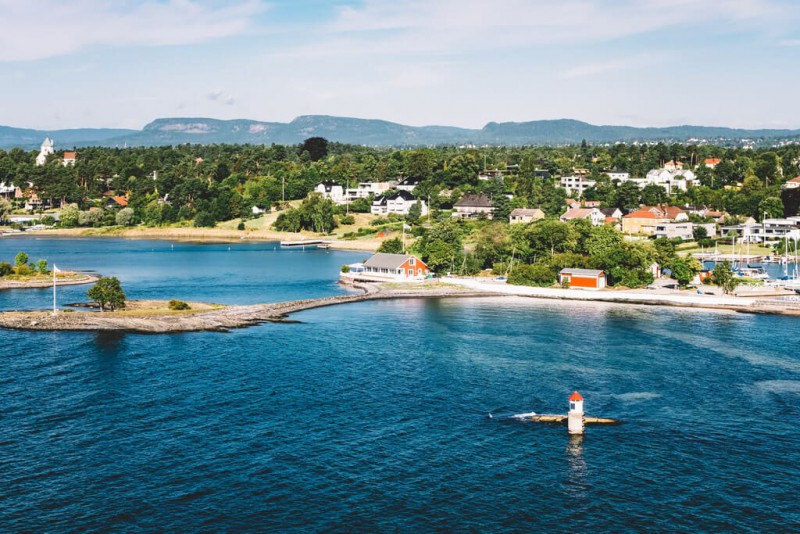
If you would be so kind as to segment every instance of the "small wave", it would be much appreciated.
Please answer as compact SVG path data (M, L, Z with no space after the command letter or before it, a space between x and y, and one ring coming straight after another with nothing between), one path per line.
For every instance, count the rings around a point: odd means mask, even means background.
M632 392L628 393L618 394L613 395L613 397L622 401L627 402L632 402L645 400L649 400L657 398L662 397L662 395L658 393L652 392Z
M800 394L800 381L796 380L769 380L757 382L753 385L761 392L781 394L786 393L791 393Z

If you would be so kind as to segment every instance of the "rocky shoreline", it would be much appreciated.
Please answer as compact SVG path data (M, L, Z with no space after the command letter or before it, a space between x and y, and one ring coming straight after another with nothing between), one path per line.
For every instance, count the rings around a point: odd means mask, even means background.
M9 280L4 277L0 279L0 290L7 289L22 289L45 288L53 286L53 281L51 277L47 277L40 280L29 280L23 281L13 280ZM100 278L98 275L85 273L66 273L71 276L76 275L78 277L68 278L56 278L56 285L59 286L89 284L97 282Z
M115 312L61 311L54 315L51 311L13 312L0 312L0 328L23 330L113 331L155 334L206 331L226 332L232 329L249 327L267 322L291 322L286 317L295 312L346 303L386 299L476 297L529 297L545 299L604 302L623 304L701 308L742 313L800 315L800 302L782 303L768 299L740 298L706 298L687 295L679 296L621 292L608 293L546 288L532 288L467 280L448 280L448 283L396 284L365 284L354 286L364 293L256 305L228 306L203 303L191 303L192 310L178 312L169 310L165 301L131 302L127 309Z
M499 296L498 294L445 286L430 288L389 288L373 285L358 286L365 293L276 303L239 306L223 306L205 305L209 309L176 313L172 312L142 312L130 311L108 312L59 312L55 315L49 311L19 312L0 312L0 328L25 330L116 331L142 333L171 333L205 331L225 332L237 328L242 328L269 322L287 322L288 315L299 311L352 302L385 299L412 298L473 297Z

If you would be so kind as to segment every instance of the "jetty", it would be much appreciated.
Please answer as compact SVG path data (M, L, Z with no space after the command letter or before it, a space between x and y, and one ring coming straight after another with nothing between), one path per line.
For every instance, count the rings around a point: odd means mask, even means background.
M298 240L284 240L280 241L280 246L283 248L303 248L307 247L316 248L327 248L331 245L331 241L320 239L302 239Z
M232 329L248 327L269 322L288 322L287 315L300 311L341 304L371 300L417 298L492 297L499 294L468 290L464 288L437 283L416 285L405 288L387 288L373 283L355 287L362 289L364 293L263 304L226 306L204 303L192 303L192 310L182 312L119 310L112 312L59 312L54 315L51 311L28 311L0 312L0 328L25 330L114 331L145 333L170 333L208 331L226 332ZM204 304L200 308L195 304Z

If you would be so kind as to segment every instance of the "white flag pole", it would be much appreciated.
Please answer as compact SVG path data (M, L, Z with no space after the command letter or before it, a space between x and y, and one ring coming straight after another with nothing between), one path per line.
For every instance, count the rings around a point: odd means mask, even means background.
M52 314L53 316L57 315L56 302L56 288L57 284L56 279L56 273L61 272L54 263L53 265L53 310Z

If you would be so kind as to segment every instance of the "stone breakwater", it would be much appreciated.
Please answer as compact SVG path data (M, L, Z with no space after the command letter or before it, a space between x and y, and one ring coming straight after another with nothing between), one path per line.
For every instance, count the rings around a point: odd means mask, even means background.
M381 299L498 296L484 291L471 291L456 287L449 287L418 289L390 289L369 285L359 287L365 291L361 294L242 306L226 306L207 311L172 313L156 312L132 314L128 312L78 312L68 313L60 312L55 315L47 311L25 312L0 312L0 328L26 330L118 331L144 333L170 333L200 331L218 331L223 332L236 328L242 328L268 322L284 322L289 314L310 309L346 303Z

